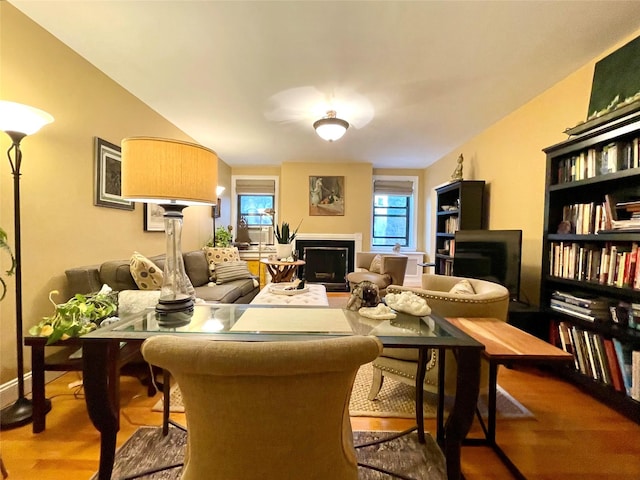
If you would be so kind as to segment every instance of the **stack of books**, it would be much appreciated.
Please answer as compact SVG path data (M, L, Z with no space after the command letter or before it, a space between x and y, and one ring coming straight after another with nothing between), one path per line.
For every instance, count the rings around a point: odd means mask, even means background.
M584 320L592 322L599 321L606 322L611 319L610 309L611 303L608 299L601 297L592 297L585 294L576 295L566 292L556 291L551 295L550 308L556 311Z

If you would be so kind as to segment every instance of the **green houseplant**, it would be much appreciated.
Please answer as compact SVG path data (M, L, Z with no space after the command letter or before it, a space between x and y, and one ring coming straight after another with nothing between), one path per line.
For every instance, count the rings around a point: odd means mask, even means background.
M67 302L58 305L53 301L52 296L59 293L56 289L49 293L49 299L56 309L52 316L45 317L36 325L29 330L30 335L48 337L47 344L52 344L60 340L64 340L70 337L77 337L96 329L104 319L116 313L117 309L117 293L112 291L107 285L103 285L102 289L97 293L90 295L77 294Z
M278 244L290 244L295 238L298 230L302 222L302 219L295 230L291 234L289 222L282 222L281 226L275 224L275 230L274 234Z
M5 272L9 277L15 273L16 264L16 260L10 247L7 241L7 235L5 231L0 227L0 249L6 251L10 255L11 261L11 268ZM6 294L7 288L4 278L0 275L0 289L1 287L0 296L0 301L4 298Z

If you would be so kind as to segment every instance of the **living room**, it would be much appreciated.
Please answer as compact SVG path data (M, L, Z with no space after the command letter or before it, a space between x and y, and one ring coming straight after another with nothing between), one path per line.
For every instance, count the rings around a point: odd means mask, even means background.
M23 308L26 328L52 311L48 292L60 290L59 300L69 296L64 274L66 268L98 263L109 258L127 258L136 250L151 256L165 251L165 235L144 231L142 207L129 211L94 206L94 138L98 136L116 144L130 135L146 135L190 141L194 140L4 0L0 3L1 30L0 87L3 98L39 107L55 116L55 123L23 142L24 157L22 187ZM219 162L219 184L225 188L218 225L231 224L231 182L234 175L271 175L279 177L280 201L276 208L279 218L295 223L302 218L301 232L347 233L362 232L363 246L370 243L370 201L373 175L407 175L419 177L417 250L428 252L428 258L433 256L434 189L449 181L459 155L464 154L464 179L485 179L489 188L489 229L523 229L522 288L524 296L536 304L539 295L544 213L545 155L541 149L567 139L563 131L586 117L595 63L640 34L640 24L637 30L612 42L607 48L559 82L480 133L461 144L428 167L418 169L388 168L380 169L362 162L288 162L275 166L233 166ZM308 216L307 183L309 175L332 175L345 176L347 209L344 216L320 217ZM0 307L1 316L0 337L2 385L15 379L15 334L14 330L15 298L10 290ZM183 250L199 249L211 236L212 223L210 207L191 207L185 211ZM0 224L12 239L13 204L11 178L5 161L1 171ZM8 136L0 136L0 149L6 151L10 145ZM2 271L7 270L6 258L2 257Z

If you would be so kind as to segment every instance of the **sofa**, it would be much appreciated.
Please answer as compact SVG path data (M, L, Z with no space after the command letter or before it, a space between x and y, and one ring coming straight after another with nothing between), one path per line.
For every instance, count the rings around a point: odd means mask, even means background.
M208 302L223 303L249 303L259 293L259 283L252 277L233 280L219 284L210 281L211 270L206 252L202 249L183 253L183 257L186 273L195 289L195 297ZM130 271L130 258L121 260L109 260L99 265L86 266L67 269L65 273L68 283L69 293L74 294L78 293L85 294L99 291L103 284L106 284L114 290L119 292L140 290ZM164 268L165 255L149 257L160 269Z

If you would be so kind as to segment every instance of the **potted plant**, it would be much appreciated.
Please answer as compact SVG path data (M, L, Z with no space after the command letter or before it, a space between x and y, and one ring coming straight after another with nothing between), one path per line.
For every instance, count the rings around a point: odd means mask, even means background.
M291 243L295 238L298 230L302 222L302 219L295 230L291 232L289 223L284 221L279 225L275 225L274 235L277 241L276 248L276 254L278 259L288 258L292 256L292 247Z

